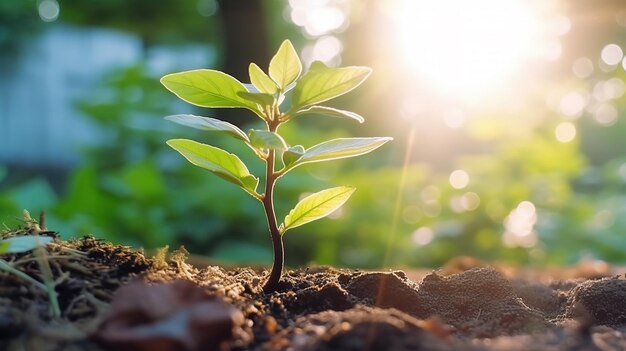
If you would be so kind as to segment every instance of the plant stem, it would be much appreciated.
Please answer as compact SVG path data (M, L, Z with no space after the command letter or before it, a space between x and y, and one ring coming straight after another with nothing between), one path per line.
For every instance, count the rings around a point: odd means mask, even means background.
M284 264L284 247L282 237L278 228L273 202L273 193L274 185L279 175L275 171L275 151L270 149L266 162L265 194L262 201L266 215L273 245L273 251L274 255L273 266L270 275L262 288L266 292L271 292L277 289L281 277ZM279 124L270 123L269 128L270 131L275 132Z

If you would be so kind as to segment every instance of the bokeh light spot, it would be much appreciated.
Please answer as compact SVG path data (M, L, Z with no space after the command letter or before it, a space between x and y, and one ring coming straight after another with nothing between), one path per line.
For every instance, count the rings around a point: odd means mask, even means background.
M611 104L606 103L598 105L593 112L593 116L597 123L604 126L609 126L613 125L617 122L618 116L618 110Z
M623 51L619 45L613 44L608 44L602 49L601 53L601 57L602 61L608 65L613 66L619 64L623 57Z
M587 104L587 99L579 92L571 92L564 95L559 104L559 109L560 113L567 117L574 118L580 117L584 109Z
M422 213L420 209L416 206L408 206L403 209L402 214L402 218L405 223L410 224L414 224L418 222L421 218L422 217Z
M579 78L588 78L593 73L594 67L593 62L589 58L583 57L575 60L572 65L572 70L575 76Z
M480 204L480 199L479 195L473 192L468 192L464 194L463 194L461 198L461 204L466 211L472 211L477 209Z
M537 222L537 215L535 205L528 201L521 201L515 209L511 211L504 221L505 232L504 233L502 239L504 245L510 247L516 247L516 246L528 248L534 247L537 243L537 235L533 228Z
M343 49L343 44L337 37L331 36L324 36L319 38L312 44L305 47L302 51L302 59L307 67L313 62L318 60L332 66L339 64L340 55Z
M422 209L425 216L432 218L438 217L441 212L441 206L439 202L435 200L431 200L425 202Z
M431 243L434 238L434 232L431 228L427 227L420 227L411 234L411 238L414 244L418 245L419 246L424 246L430 243Z
M304 28L306 34L315 37L325 35L343 28L346 24L348 19L346 13L340 8L327 1L291 0L289 2L291 8L290 19L295 24Z
M469 175L466 171L462 170L455 170L450 174L449 178L449 182L452 187L456 189L462 189L466 187L469 183L470 177L469 179Z
M52 22L57 20L60 12L60 8L58 2L55 0L44 0L39 3L38 8L38 12L41 19L45 22Z
M560 142L564 143L571 142L576 136L577 132L576 128L574 124L570 122L563 122L559 123L555 129L555 133L556 139Z
M196 7L199 14L204 17L210 17L216 14L218 10L219 6L217 1L215 0L199 0L197 3Z

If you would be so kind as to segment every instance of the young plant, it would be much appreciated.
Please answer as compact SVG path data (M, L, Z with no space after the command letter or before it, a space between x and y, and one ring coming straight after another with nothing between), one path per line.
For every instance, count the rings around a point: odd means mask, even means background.
M287 214L282 223L278 224L274 208L273 192L276 181L288 172L303 164L333 160L361 155L374 150L392 139L388 137L341 138L326 141L309 148L299 145L288 145L278 131L281 125L299 116L307 114L319 114L352 119L360 123L364 121L363 117L353 112L323 106L319 104L349 92L361 84L372 73L370 68L357 66L330 68L319 62L314 62L308 72L302 75L302 65L291 42L286 39L270 61L268 74L252 62L249 67L250 84L244 85L232 76L216 70L202 69L169 74L161 78L161 83L169 90L185 101L198 106L212 108L242 108L250 110L265 122L265 129L253 129L246 133L233 124L212 118L185 114L169 116L165 119L187 126L207 131L218 132L237 139L244 143L265 163L266 169L262 193L258 192L259 178L251 173L243 162L235 155L216 147L185 139L168 139L167 144L177 151L190 162L238 186L263 204L273 245L274 259L272 270L263 288L267 292L275 290L281 278L284 262L283 236L288 230L327 216L345 203L356 189L344 186L322 190L303 199ZM287 93L291 94L290 105L285 108L283 102ZM281 160L282 167L278 167L277 157Z

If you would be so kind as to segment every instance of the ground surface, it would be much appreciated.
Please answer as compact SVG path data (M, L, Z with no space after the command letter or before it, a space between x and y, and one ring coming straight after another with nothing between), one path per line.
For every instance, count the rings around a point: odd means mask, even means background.
M248 269L196 268L186 263L184 250L168 254L164 251L150 258L139 252L86 237L79 240L67 242L57 240L43 252L0 256L14 267L40 281L44 279L40 269L42 256L49 263L59 299L61 316L52 317L47 293L42 288L12 274L0 270L0 350L152 350L307 350L626 350L626 281L621 273L605 265L594 263L582 264L576 268L535 271L490 266L474 260L457 259L436 272L373 272L316 268L288 271L278 292L265 295L261 289L265 273ZM23 234L18 230L4 235Z

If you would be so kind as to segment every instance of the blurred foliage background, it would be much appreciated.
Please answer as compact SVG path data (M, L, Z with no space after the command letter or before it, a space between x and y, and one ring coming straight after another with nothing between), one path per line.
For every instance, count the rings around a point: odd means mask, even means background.
M261 206L238 189L188 164L163 143L171 137L185 137L217 145L240 155L257 175L263 170L248 149L218 137L166 123L164 115L187 112L221 118L248 128L258 121L244 110L202 110L178 101L159 84L159 76L172 71L199 68L220 69L246 82L249 61L265 67L281 40L293 40L306 65L319 59L330 65L368 65L376 72L364 85L332 105L356 111L366 118L364 126L309 115L284 127L287 141L308 146L336 136L392 135L396 140L368 157L302 167L279 181L276 197L280 218L304 193L335 185L352 185L359 188L349 203L329 218L290 232L286 239L287 264L300 265L310 263L369 268L405 265L434 267L458 255L533 265L570 264L586 259L626 263L626 33L626 4L621 0L587 1L447 0L443 1L379 0L247 0L123 1L25 0L0 3L0 121L0 220L8 227L18 225L21 209L46 210L50 227L67 238L90 233L113 242L149 248L184 244L189 251L226 263L270 263L271 248ZM40 67L44 75L53 75L56 65L41 67L43 59L31 48L49 33L60 30L59 44L46 49L63 56L55 65L86 64L86 83L78 90L72 76L53 86L44 85L40 76L26 74L25 96L8 94L17 89L16 67ZM98 69L78 50L68 50L77 34L97 30L130 39L137 54L107 69ZM56 154L35 141L52 139L47 134L56 127L63 139L79 133L78 141ZM40 100L65 100L75 120L51 108L34 113L19 106L37 105ZM115 39L106 50L107 58L124 52ZM26 129L33 137L16 137ZM59 98L58 91L70 90Z

